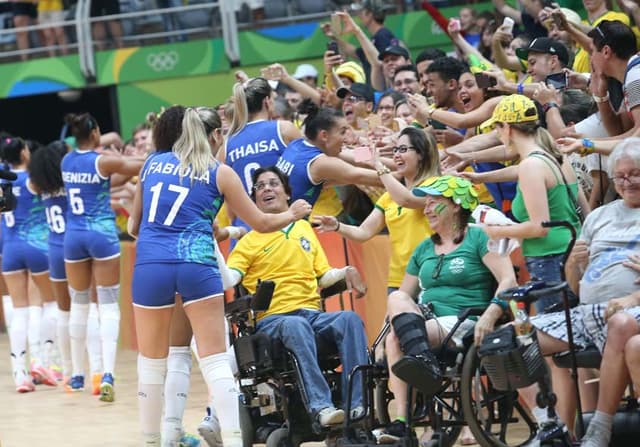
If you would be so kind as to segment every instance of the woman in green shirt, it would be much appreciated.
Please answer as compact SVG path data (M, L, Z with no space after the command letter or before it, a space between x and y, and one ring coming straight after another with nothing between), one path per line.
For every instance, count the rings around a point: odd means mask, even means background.
M560 281L561 262L569 242L571 236L566 229L559 227L549 229L541 227L541 222L551 220L564 220L570 222L579 233L580 222L576 209L576 204L579 197L584 210L588 207L579 190L576 176L568 160L564 160L549 133L541 127L537 109L533 101L522 95L511 95L506 97L496 106L492 118L481 126L495 125L496 131L506 150L516 152L520 160L519 164L514 168L517 172L517 192L512 204L512 213L520 223L508 226L486 225L482 228L491 239L509 238L522 240L522 250L530 276L547 281ZM543 298L535 302L536 312L541 313L550 306L560 301L560 294Z
M386 355L390 367L389 387L394 392L398 418L387 429L386 433L392 435L402 432L406 418L407 382L427 394L433 394L441 385L440 369L437 361L428 346L438 346L457 320L458 311L467 307L488 307L475 325L475 338L478 344L485 334L492 331L495 323L503 312L503 303L498 300L492 300L497 287L498 291L516 285L515 275L509 258L487 251L488 238L481 229L467 226L471 213L478 203L477 194L468 180L447 175L431 179L424 185L412 190L415 195L426 199L424 214L429 220L434 234L417 246L409 262L400 289L389 296L387 307L387 315L392 324L392 330L386 340ZM452 337L454 343L461 344L462 338L473 326L474 322L466 320ZM425 321L417 300L421 304L431 304L435 318Z

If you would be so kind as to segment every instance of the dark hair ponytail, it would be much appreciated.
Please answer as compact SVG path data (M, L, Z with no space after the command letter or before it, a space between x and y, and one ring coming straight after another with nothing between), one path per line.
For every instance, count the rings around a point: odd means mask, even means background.
M310 140L315 140L321 130L328 130L332 128L339 118L343 117L342 111L330 108L319 108L311 99L307 98L302 101L298 108L299 113L307 115L303 123L305 136Z
M91 132L99 127L97 122L91 114L87 113L82 113L80 114L67 114L65 117L65 122L69 127L70 132L76 139L78 145L85 143L89 140Z
M2 139L0 143L0 156L4 162L13 165L21 163L21 152L25 147L25 141L18 137L11 137L9 136Z

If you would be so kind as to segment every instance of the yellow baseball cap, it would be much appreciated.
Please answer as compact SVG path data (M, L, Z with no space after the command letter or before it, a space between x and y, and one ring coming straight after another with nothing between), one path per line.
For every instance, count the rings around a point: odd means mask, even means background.
M366 81L365 74L363 69L357 62L349 61L344 63L337 67L335 71L336 75L340 76L344 76L349 78L355 83L365 83Z
M538 112L534 102L526 96L517 94L504 97L495 108L491 118L480 125L481 129L492 128L497 122L512 124L535 122L539 120Z

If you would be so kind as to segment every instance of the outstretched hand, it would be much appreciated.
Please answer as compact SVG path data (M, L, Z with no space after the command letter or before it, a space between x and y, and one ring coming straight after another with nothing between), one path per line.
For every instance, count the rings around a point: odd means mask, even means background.
M332 216L319 216L315 215L312 220L312 224L316 230L317 230L321 233L335 231L338 227L338 221L336 217Z
M309 203L302 199L298 199L290 205L289 210L292 214L294 218L294 220L298 220L303 218L307 216L311 213L312 207Z

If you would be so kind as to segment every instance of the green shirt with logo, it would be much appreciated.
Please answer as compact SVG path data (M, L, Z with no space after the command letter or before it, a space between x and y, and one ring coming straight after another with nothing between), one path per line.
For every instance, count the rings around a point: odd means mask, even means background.
M462 243L452 252L440 256L434 251L435 243L429 238L418 245L408 263L406 272L419 278L420 290L418 302L423 304L432 302L434 314L439 317L456 315L463 309L469 307L486 307L493 296L496 286L496 282L491 272L481 260L488 251L487 247L488 237L480 228L470 227Z

